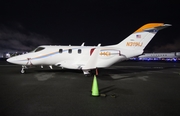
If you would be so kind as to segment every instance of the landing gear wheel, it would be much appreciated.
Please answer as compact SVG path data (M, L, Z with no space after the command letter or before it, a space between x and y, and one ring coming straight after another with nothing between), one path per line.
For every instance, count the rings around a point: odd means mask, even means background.
M83 70L83 72L86 77L90 77L91 75L90 71L89 73L90 70Z
M25 72L25 71L22 67L21 73L24 74Z

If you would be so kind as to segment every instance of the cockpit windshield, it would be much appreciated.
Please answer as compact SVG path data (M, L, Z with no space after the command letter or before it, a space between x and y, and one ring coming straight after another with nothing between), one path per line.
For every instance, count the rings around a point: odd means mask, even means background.
M32 51L33 52L38 52L44 50L42 49L46 49L43 47L39 47Z

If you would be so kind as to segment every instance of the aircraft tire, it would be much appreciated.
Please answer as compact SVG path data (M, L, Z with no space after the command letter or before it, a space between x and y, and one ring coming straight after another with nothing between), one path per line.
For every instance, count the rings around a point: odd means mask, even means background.
M24 74L25 72L24 68L23 70L22 68L21 73Z

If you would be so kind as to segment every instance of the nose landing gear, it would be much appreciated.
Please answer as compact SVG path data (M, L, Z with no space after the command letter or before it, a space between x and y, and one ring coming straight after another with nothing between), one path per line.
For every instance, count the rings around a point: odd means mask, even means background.
M21 73L24 74L25 73L25 69L27 69L27 67L26 66L22 66Z

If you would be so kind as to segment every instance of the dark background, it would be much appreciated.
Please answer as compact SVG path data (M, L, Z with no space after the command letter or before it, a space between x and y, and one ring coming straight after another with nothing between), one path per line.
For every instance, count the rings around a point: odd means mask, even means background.
M156 22L172 24L172 27L162 30L157 34L145 49L146 52L171 52L180 50L179 21L180 17L179 8L180 5L178 1L168 0L137 0L139 1L131 0L68 0L62 1L58 0L56 1L44 0L40 1L36 0L25 0L23 1L7 0L0 3L0 52L15 51L20 51L24 50L28 51L33 49L38 46L43 44L54 45L81 45L83 41L87 45L96 45L99 43L103 45L115 44L121 41L141 26L147 23Z

